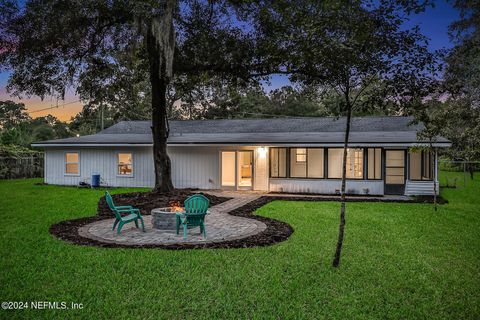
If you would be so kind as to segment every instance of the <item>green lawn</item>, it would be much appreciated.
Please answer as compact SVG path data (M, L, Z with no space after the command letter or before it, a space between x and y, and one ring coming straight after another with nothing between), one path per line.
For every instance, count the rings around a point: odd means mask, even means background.
M352 203L347 205L347 224L341 268L333 269L331 263L337 235L339 204L332 202L273 202L258 210L259 214L288 222L296 230L290 239L278 245L263 248L172 251L152 249L106 249L71 245L55 239L48 232L49 225L63 220L94 215L101 191L62 187L33 185L40 180L0 181L1 234L0 297L2 301L61 301L83 303L83 310L40 310L0 311L0 318L67 318L217 319L233 318L276 319L373 319L439 318L462 319L480 319L480 180L479 175L467 188L442 190L442 195L451 202L434 213L432 205L418 204ZM115 192L128 192L126 188Z

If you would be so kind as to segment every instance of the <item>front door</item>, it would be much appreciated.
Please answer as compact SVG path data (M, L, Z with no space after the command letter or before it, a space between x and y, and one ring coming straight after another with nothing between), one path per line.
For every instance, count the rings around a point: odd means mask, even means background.
M385 194L403 195L405 191L405 150L385 150Z

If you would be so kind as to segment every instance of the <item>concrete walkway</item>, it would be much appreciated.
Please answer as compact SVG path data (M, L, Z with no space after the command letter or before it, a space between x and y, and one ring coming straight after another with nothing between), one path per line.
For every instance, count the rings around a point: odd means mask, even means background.
M239 239L251 236L264 231L267 227L264 223L256 220L242 217L233 216L227 213L260 197L260 195L254 194L236 194L232 197L232 199L210 208L210 212L205 219L205 223L207 235L207 240L203 239L198 228L189 229L187 240L183 240L183 232L177 235L175 231L153 229L150 215L144 216L146 232L142 232L132 223L125 225L120 235L116 235L116 231L112 231L112 226L115 219L108 219L95 222L85 225L79 229L79 234L83 237L107 243L113 243L131 245L169 245L179 243L186 243L191 244L200 243L221 242Z
M217 190L206 190L205 193L211 194L220 197L257 197L265 196L270 197L298 198L305 198L318 199L319 201L326 200L339 200L341 199L340 195L336 195L334 194L330 195L308 194L286 193L279 193L259 191L237 190L239 191ZM348 200L367 201L400 202L404 201L409 203L412 199L411 197L403 195L385 195L381 196L367 195L357 195L351 196L347 195L346 198Z

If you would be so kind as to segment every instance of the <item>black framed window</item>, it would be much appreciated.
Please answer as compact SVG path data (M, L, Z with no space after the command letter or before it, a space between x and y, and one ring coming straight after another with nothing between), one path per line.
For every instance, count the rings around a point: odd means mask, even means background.
M380 148L368 148L367 151L367 179L372 180L381 180L382 178L382 149Z
M324 178L324 149L322 148L308 148L307 151L307 177L310 178Z
M270 150L270 178L324 178L324 148L272 148Z
M287 176L287 148L270 148L270 177L273 178L286 178Z
M434 162L434 155L427 151L409 151L409 180L433 180Z
M290 162L289 169L290 177L293 178L306 178L307 176L307 157L306 148L290 148Z
M432 180L433 178L433 156L430 152L422 151L422 180Z
M364 153L362 148L347 148L346 174L346 178L351 179L363 179L364 175ZM328 178L335 179L342 179L343 152L343 148L328 148Z

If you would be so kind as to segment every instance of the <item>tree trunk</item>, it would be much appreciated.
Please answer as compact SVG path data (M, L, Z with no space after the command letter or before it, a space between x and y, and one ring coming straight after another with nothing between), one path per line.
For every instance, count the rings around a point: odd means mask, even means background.
M472 181L474 178L474 165L473 163L469 163L468 166L471 179Z
M434 153L433 151L434 151L431 139L430 142L430 150L431 154L434 154L434 175L433 179L434 187L434 210L437 211L437 187L436 182L438 178L437 175L437 164L438 166L437 160L437 156L436 149Z
M333 262L333 267L338 267L340 263L341 253L343 244L345 223L346 199L346 167L347 153L349 138L351 122L352 107L347 97L346 108L347 106L346 128L345 132L344 145L343 159L342 172L341 195L341 204L340 219L339 232L336 250Z
M153 151L155 174L155 191L164 192L168 192L174 189L171 177L171 162L167 152L168 125L167 110L167 87L170 81L172 74L171 68L173 56L174 44L173 13L175 1L169 0L164 13L158 20L152 19L146 29L146 43L149 61L149 69L152 92L152 127Z

